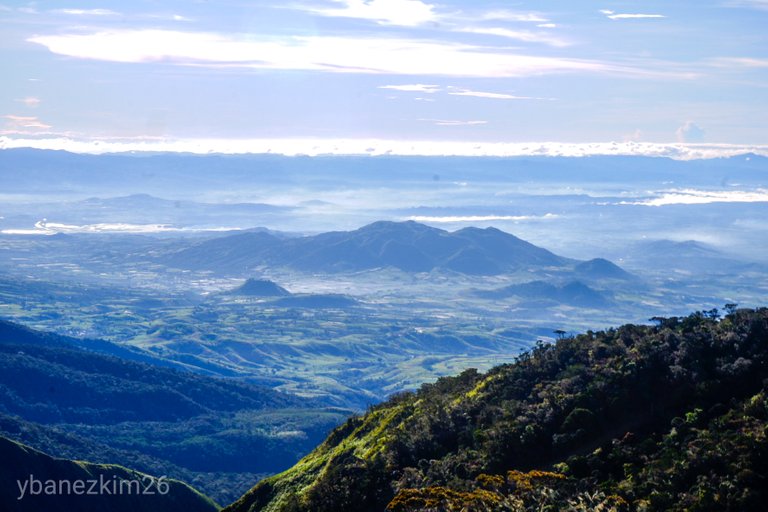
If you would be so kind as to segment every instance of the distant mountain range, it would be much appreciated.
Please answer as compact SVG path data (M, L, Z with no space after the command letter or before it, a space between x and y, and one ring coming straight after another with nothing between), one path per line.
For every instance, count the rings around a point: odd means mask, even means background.
M495 228L482 229L471 227L450 232L411 221L401 222L379 221L353 231L330 232L312 236L292 238L279 238L267 233L246 233L210 239L167 256L164 262L172 266L190 269L203 269L226 273L243 274L266 265L318 272L350 272L389 267L408 272L450 271L472 275L494 275L532 268L563 267L574 265L575 261L557 255Z

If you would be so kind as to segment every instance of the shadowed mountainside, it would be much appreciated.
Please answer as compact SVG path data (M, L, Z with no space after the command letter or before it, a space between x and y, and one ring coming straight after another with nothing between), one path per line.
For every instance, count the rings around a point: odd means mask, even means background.
M161 474L191 482L219 501L230 500L247 488L246 482L260 474L276 472L293 464L301 454L306 453L346 416L348 411L322 409L312 401L233 379L216 378L93 352L75 345L90 346L92 342L36 331L0 320L0 434L32 445L56 456L127 465L148 473ZM112 344L92 341L101 348Z
M0 460L4 461L0 467L0 508L6 512L37 512L45 510L64 510L68 512L131 512L139 510L143 512L182 510L186 512L216 512L219 507L211 500L184 483L174 480L154 480L151 476L116 465L92 464L87 462L58 459L4 437L0 437Z
M239 295L255 297L282 297L290 295L290 292L284 288L269 280L249 278L244 284L229 292L228 293L232 295Z

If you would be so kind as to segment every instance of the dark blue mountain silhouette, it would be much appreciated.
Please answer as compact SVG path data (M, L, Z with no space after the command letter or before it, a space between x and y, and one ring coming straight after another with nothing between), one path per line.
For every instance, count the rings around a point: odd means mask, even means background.
M353 231L330 232L312 236L282 239L265 233L245 233L208 240L169 256L167 260L169 264L183 268L206 269L223 272L243 272L265 265L290 267L301 270L331 272L358 271L389 267L409 272L425 272L440 269L475 275L491 275L533 267L563 267L573 262L495 228L468 228L450 232L411 221L403 222L379 221Z

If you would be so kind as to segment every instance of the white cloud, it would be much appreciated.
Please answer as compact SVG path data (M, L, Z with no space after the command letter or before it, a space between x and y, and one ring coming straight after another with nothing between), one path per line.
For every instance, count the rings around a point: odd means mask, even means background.
M483 125L489 122L482 120L452 120L430 119L417 119L420 121L432 122L437 126L468 126Z
M259 38L196 32L146 29L142 30L110 30L86 34L36 36L27 40L44 46L54 53L78 58L127 63L144 63L161 62L169 64L217 67L243 67L269 69L313 70L340 73L354 73L483 77L514 77L569 72L619 73L624 75L657 76L663 73L588 60L511 54L474 45L395 38L353 38L320 36L280 38Z
M768 202L768 190L759 189L754 191L708 191L692 189L681 189L662 193L659 197L635 202L622 202L618 204L632 205L653 206L682 205L689 205L719 203L723 202L728 203L737 203Z
M175 227L164 224L141 224L119 223L101 223L81 225L76 225L52 222L44 219L35 223L34 229L9 229L0 231L1 234L24 235L51 235L59 233L128 233L140 234L178 232L215 231L235 231L241 228L223 227L211 228Z
M617 13L611 10L600 10L600 12L610 19L614 20L625 19L655 19L666 18L666 16L659 14L651 14L629 13Z
M341 17L371 20L383 25L391 25L412 27L431 22L437 21L438 17L434 10L434 6L417 0L332 0L338 4L343 4L342 8L309 8L308 11L322 16L333 17Z
M539 23L548 22L549 20L541 14L533 12L521 12L505 10L492 10L482 14L479 19L483 20L494 21L519 22L528 22Z
M405 84L403 85L389 85L379 86L378 88L382 89L386 89L395 90L406 92L412 92L427 93L432 94L440 91L441 87L437 85L415 84Z
M542 100L550 98L542 98L523 96L517 96L509 94L501 93L477 91L454 86L449 86L445 88L438 85L416 84L405 84L403 85L390 85L380 86L377 88L410 92L434 94L441 92L445 92L449 95L456 96L464 96L491 99L514 100ZM424 98L415 98L421 100L427 100Z
M624 142L580 143L537 142L501 143L470 141L393 140L373 139L327 139L305 138L263 139L82 139L62 136L49 138L31 137L10 137L0 135L0 149L29 148L70 151L75 153L96 154L132 152L176 152L196 154L222 153L226 154L339 155L466 156L490 156L494 157L537 156L582 157L599 155L662 157L680 160L690 160L735 157L749 153L768 157L768 145L697 144Z
M120 13L107 9L58 9L52 12L54 12L71 15L86 16L116 16L120 15Z
M695 123L691 121L688 121L676 130L676 134L678 142L698 142L704 139L705 131Z
M38 129L47 129L52 127L40 121L37 117L31 116L21 116L9 114L2 116L6 120L6 125L9 130Z
M24 98L15 100L15 101L22 103L28 107L33 108L38 107L41 102L42 101L38 98L34 97L26 97Z
M176 14L146 14L146 15L141 16L145 18L154 20L154 19L171 21L182 22L188 22L195 21L194 19L182 15Z
M449 87L448 95L461 96L465 96L483 98L491 99L514 100L546 100L550 98L545 98L522 96L517 96L503 93L499 93L476 91L454 87Z
M724 57L713 59L711 62L714 67L732 67L755 68L768 68L768 59L764 59L748 57Z
M545 44L556 47L564 47L572 45L570 41L554 36L548 33L538 32L534 32L526 30L517 30L495 27L466 27L456 30L459 32L472 33L477 34L490 35L531 43L538 43Z

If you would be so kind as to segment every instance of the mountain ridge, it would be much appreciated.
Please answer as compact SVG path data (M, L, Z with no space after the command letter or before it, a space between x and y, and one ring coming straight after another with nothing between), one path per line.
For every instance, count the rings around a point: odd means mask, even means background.
M286 472L263 480L224 512L359 512L424 512L438 510L498 510L521 511L550 509L638 511L727 510L760 511L768 504L766 489L768 442L764 434L768 424L768 309L732 310L722 319L717 311L660 319L656 326L631 325L562 339L554 344L541 343L512 364L498 366L484 375L472 370L422 386L418 392L398 395L339 426L319 447Z
M0 434L44 449L53 455L127 465L147 473L162 474L192 482L218 501L228 501L244 490L254 475L278 471L295 462L298 453L309 451L328 431L345 417L348 412L323 408L313 401L234 379L216 378L188 371L158 366L91 351L66 342L70 338L36 331L0 320Z
M282 239L266 234L242 234L210 239L167 256L166 263L184 268L242 272L265 265L290 267L298 270L331 272L358 271L389 267L408 272L428 272L439 268L471 275L492 275L534 267L562 267L574 262L498 229L470 227L451 232L412 221L377 221L352 231L335 231L310 236Z

